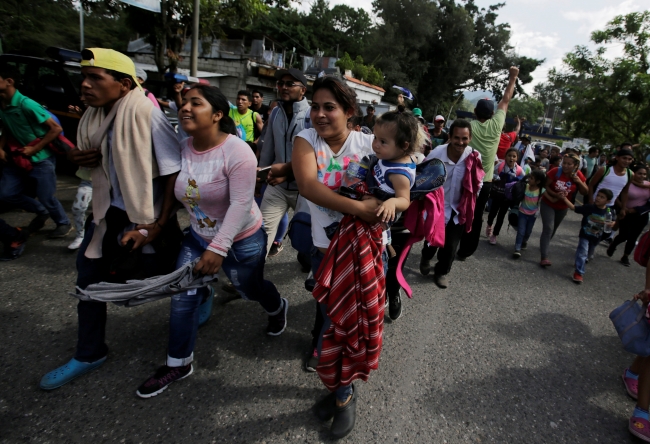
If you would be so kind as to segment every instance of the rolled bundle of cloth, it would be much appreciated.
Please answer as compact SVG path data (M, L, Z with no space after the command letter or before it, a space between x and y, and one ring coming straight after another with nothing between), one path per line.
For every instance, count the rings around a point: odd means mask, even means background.
M85 301L92 300L104 302L112 302L120 306L132 307L159 300L182 292L207 286L210 282L217 281L217 274L211 275L198 274L193 272L194 266L200 261L200 257L167 275L156 276L142 280L130 280L125 283L112 283L104 282L90 285L84 289L76 288L76 293L69 294Z
M317 369L319 376L327 388L332 391L343 385L348 385L357 379L367 381L370 371L377 369L382 345L384 306L386 294L384 273L382 263L382 229L380 224L371 225L354 216L346 215L341 221L318 271L313 296L318 302L327 306L327 315L332 322L323 337L320 359Z

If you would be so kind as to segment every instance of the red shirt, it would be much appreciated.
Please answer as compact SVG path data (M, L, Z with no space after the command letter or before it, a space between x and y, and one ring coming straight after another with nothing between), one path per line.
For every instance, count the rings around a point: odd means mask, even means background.
M513 145L517 138L517 132L510 132L508 133L503 133L501 134L497 152L497 158L503 160L505 159L505 154L509 148Z
M577 191L577 186L570 176L567 175L562 171L558 178L558 172L562 169L556 167L547 172L547 183L546 188L557 193L563 191L567 192L567 197L570 201ZM550 202L545 194L542 199L545 204L556 210L563 210L569 207L562 201ZM586 179L582 173L578 171L577 175L580 180L584 182Z

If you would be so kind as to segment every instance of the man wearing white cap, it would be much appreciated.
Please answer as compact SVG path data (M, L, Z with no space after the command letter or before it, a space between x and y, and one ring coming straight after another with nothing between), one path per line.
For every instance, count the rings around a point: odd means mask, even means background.
M437 115L434 119L434 128L431 132L431 143L433 148L447 143L449 139L448 133L444 130L445 118L441 115Z
M145 94L152 102L156 108L160 109L160 105L156 97L148 89L144 88L144 84L147 80L147 74L145 70L141 68L136 68L136 76L138 81L143 88Z

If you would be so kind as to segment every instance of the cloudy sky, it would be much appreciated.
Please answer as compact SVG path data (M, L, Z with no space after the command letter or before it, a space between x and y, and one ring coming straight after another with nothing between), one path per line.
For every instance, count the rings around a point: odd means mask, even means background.
M607 22L617 15L650 9L649 0L505 0L506 5L499 11L499 22L506 22L510 24L512 32L512 43L520 54L527 56L546 60L544 64L533 73L535 83L545 80L546 74L551 67L560 65L563 55L578 45L588 44L591 32L598 29L603 29ZM330 0L331 4L343 3L355 7L363 7L371 13L371 0ZM500 2L496 0L474 0L481 8ZM304 0L302 8L309 9L309 0ZM609 52L614 56L619 48L612 48Z

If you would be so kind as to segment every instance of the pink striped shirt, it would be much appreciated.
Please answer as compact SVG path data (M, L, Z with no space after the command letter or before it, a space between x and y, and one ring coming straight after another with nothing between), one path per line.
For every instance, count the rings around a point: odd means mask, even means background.
M175 184L175 196L183 204L190 215L192 229L210 244L208 250L226 257L233 243L253 235L262 226L262 215L254 200L257 161L255 156L247 144L235 136L229 135L223 143L206 151L198 152L192 146L192 136L181 142L181 155L182 161L181 170Z

